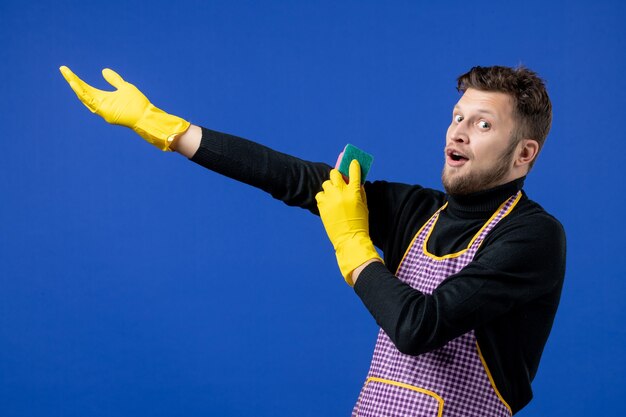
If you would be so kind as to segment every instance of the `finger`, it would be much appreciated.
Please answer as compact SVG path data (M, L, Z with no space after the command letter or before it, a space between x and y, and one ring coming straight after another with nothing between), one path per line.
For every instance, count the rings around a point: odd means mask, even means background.
M82 93L82 87L79 82L80 80L69 68L65 66L60 66L60 70L64 78L68 83L72 89L79 97Z
M317 201L318 207L323 200L324 196L324 192L322 191L321 191L316 194L315 199Z
M360 189L361 195L361 199L367 208L368 205L367 202L367 196L364 187L361 187L361 191Z
M60 66L59 69L62 74L66 80L67 81L69 82L68 77L71 74L73 74L71 70L66 66L62 65L64 66Z
M66 66L61 66L60 70L62 74L65 79L70 85L76 94L81 94L86 93L91 91L89 90L97 90L92 87L83 81L77 76Z
M323 192L328 192L335 188L331 180L327 180L322 183L322 186Z
M96 112L98 105L97 97L105 92L92 87L83 81L77 76L66 66L61 66L60 70L63 76L83 104L92 112Z
M60 66L59 69L63 76L69 84L71 78L76 77L74 73L66 66Z
M106 68L102 70L102 74L106 81L113 86L118 89L122 87L122 86L125 82L121 76L117 73L109 68Z
M349 187L357 189L361 187L361 169L358 160L354 159L350 162L349 171L349 180L350 178Z
M346 184L340 172L336 169L332 169L330 172L330 181L334 186L339 187L345 187Z

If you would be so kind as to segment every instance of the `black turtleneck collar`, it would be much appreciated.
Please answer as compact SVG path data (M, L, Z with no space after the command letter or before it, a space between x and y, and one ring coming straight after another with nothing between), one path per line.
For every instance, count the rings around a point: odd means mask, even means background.
M478 218L491 215L505 200L522 189L526 177L524 176L502 185L489 189L466 195L447 195L448 205L446 211L453 215L468 218Z

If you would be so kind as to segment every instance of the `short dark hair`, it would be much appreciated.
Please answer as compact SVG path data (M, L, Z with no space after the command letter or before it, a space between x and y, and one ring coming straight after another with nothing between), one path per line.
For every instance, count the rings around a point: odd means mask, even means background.
M515 143L524 138L536 140L541 150L550 130L552 119L552 106L543 80L533 71L523 66L519 66L515 68L500 66L481 67L477 66L457 78L457 90L463 93L469 88L485 91L493 91L507 93L514 101L514 110L518 125L515 137L513 139ZM533 167L534 159L529 166Z

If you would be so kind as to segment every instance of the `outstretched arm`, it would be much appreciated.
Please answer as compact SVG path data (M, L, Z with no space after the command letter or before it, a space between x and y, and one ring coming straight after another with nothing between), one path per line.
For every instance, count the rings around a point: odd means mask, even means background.
M201 127L202 138L198 149L190 160L208 169L238 181L262 190L288 205L304 208L318 215L315 196L328 176L331 168L328 164L302 160L293 156L276 151L258 143L239 137Z
M164 151L169 151L174 138L187 130L190 125L187 121L181 118L167 113L153 105L142 92L133 85L127 82L113 70L107 68L102 71L103 77L117 90L113 91L106 91L95 88L86 83L73 73L68 67L62 66L60 70L62 74L79 99L90 111L99 115L109 123L124 126L132 129L149 143Z
M202 131L200 127L192 124L186 131L175 137L169 148L190 159L194 156L200 147L202 136Z
M314 197L328 177L331 167L326 164L305 161L279 152L245 139L192 125L184 119L167 113L155 107L137 87L123 80L121 76L109 68L102 71L103 76L116 90L106 91L97 89L84 82L68 68L63 66L60 71L79 99L89 110L105 119L109 123L124 126L132 129L148 142L164 151L176 151L202 166L229 177L264 190L289 205L305 208L314 213L318 213Z

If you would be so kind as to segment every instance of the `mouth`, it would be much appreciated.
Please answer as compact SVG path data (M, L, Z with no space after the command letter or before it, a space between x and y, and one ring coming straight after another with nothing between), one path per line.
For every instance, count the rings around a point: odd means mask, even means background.
M459 167L465 164L470 159L466 155L457 150L451 148L447 148L445 152L447 164L454 167Z

